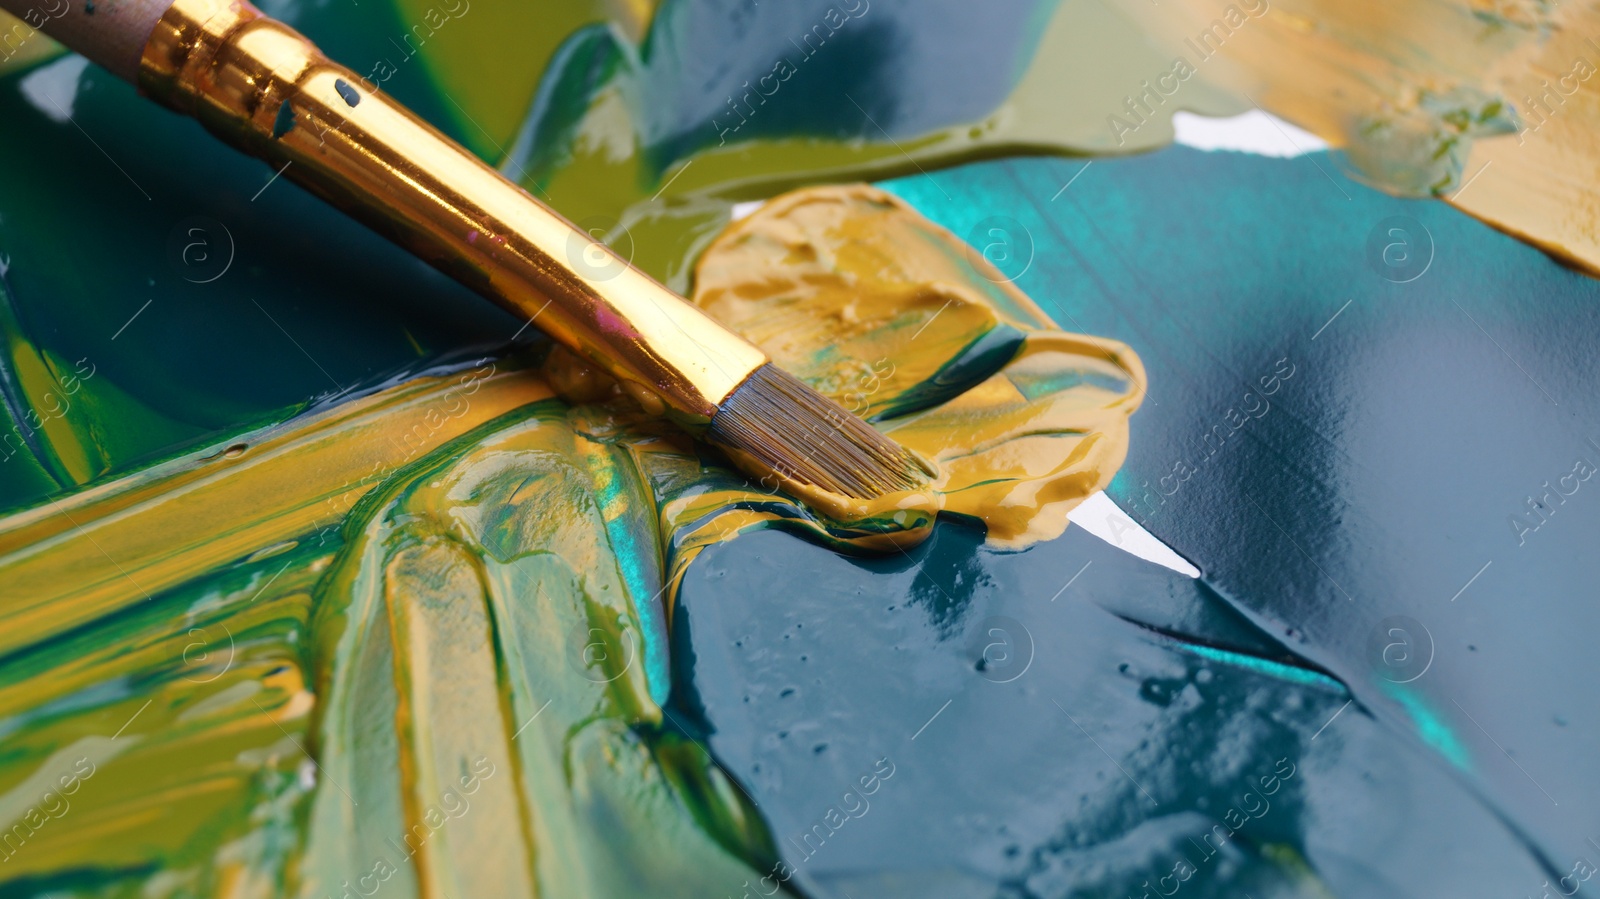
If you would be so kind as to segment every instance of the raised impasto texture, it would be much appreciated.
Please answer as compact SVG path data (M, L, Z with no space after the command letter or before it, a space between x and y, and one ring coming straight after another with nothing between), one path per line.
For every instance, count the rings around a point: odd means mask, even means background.
M1173 3L1007 2L983 6L868 0L771 5L704 0L697 2L594 4L581 28L548 52L549 68L514 140L462 121L463 132L489 155L505 156L504 168L579 218L590 218L649 267L683 286L689 249L710 238L732 200L764 197L799 181L890 174L1007 148L1097 154L1145 151L1172 140L1171 114L1179 109L1221 116L1260 107L1293 121L1339 147L1353 173L1388 192L1435 195L1588 270L1600 270L1600 209L1592 135L1600 118L1594 74L1600 65L1600 15L1593 4L1472 0L1342 3L1319 0L1179 0ZM453 49L442 38L417 51L441 80L467 94L494 63ZM509 121L519 93L477 100L480 120ZM474 27L515 31L525 14L506 8L482 12Z
M823 505L854 519L881 516L905 505L983 520L991 541L1016 548L1061 534L1069 509L1107 484L1127 452L1128 417L1138 407L1145 390L1143 365L1127 346L1116 341L1060 331L983 253L933 225L899 198L867 185L808 189L779 197L728 229L706 252L698 267L693 301L762 347L782 366L857 414L879 422L889 436L932 461L938 474L926 499L891 495L851 510L841 496Z
M1005 152L1128 153L1166 144L1174 109L1230 115L1258 103L1329 138L1367 181L1395 191L1441 191L1467 210L1565 257L1592 265L1596 233L1590 144L1595 108L1588 5L1491 5L1424 0L1379 8L1318 6L1308 0L1160 4L1016 0L979 6L946 0L862 0L755 4L740 0L496 3L455 0L317 4L287 0L269 10L673 288L688 291L694 262L727 222L735 202L764 199L801 184L883 177ZM0 118L29 139L0 142L0 182L0 508L11 509L172 456L219 434L242 433L318 404L532 336L531 330L311 198L265 167L212 141L199 126L141 100L131 87L13 26L18 51L0 65ZM1071 171L1038 198L1057 196Z
M1600 119L1600 7L1592 3L1500 2L1493 0L1409 0L1405 3L1310 0L1183 0L1154 7L1135 3L1127 7L1152 38L1214 88L1231 92L1312 130L1339 148L1356 175L1392 193L1442 196L1456 206L1592 273L1600 273L1600 149L1594 138ZM1189 100L1186 93L1163 89L1142 101L1163 117ZM1131 123L1141 121L1137 108L1118 113Z
M986 252L991 215L1019 217L988 256L1073 329L1119 336L1139 349L1157 380L1112 497L1207 571L1208 583L1161 576L1073 529L1028 553L984 544L1030 541L1109 468L1075 462L974 489L988 535L945 524L919 546L872 559L835 552L920 535L928 514L821 519L612 406L566 404L529 372L460 365L533 333L77 58L5 61L0 118L25 139L0 141L1 505L0 566L8 623L0 638L0 858L8 892L116 895L499 895L534 883L550 895L735 895L790 867L819 896L841 871L884 896L881 865L918 859L906 896L970 877L977 893L1164 892L1186 862L1184 896L1311 892L1319 879L1350 895L1537 894L1596 831L1586 666L1596 507L1566 487L1591 458L1593 284L1447 210L1388 198L1296 162L1174 151L1085 167L1036 159L924 176L916 169L1009 149L1123 152L1161 145L1172 108L1237 113L1254 100L1336 141L1368 180L1396 191L1444 191L1458 205L1580 260L1593 241L1589 6L1410 4L1397 7L909 2L361 3L272 6L328 50L680 289L733 205L806 183L905 173L891 189ZM959 474L966 445L933 427L1005 429L1040 413L1058 439L1109 461L1108 445L1060 429L1140 400L1131 355L1121 375L963 259L957 244L880 196L847 190L828 203L774 202L708 258L701 292L822 386ZM866 278L890 297L857 320L828 280L870 264L871 227L829 238L845 209L865 214L940 278ZM839 314L831 330L769 328L785 297L746 263L788 246L831 249L840 269L783 250L797 292ZM1368 651L1397 611L1425 620L1438 655L1420 681L1384 668ZM1027 622L1042 656L1025 680L990 651L996 611ZM1370 240L1401 214L1430 253L1403 274ZM816 857L802 835L843 809L853 822ZM870 812L826 793L882 770ZM1024 273L998 252L1030 231L1038 249ZM929 817L947 813L972 825L928 834ZM1373 43L1376 22L1404 44Z
M218 434L241 433L328 401L533 336L534 332L204 133L202 128L140 99L132 88L70 54L24 66L19 55L0 83L0 118L30 139L0 143L0 171L28 174L0 180L0 322L5 338L0 385L0 508L13 509L181 452ZM724 224L734 201L769 197L799 183L891 174L1005 145L1060 146L1051 134L1020 131L1081 119L1002 110L1018 83L1040 84L1029 72L1052 2L1012 0L980 9L964 3L893 0L779 5L724 2L529 4L407 1L352 4L281 3L269 8L382 90L386 90L650 272L686 292L693 261Z
M703 895L765 858L762 824L700 746L664 722L649 681L663 669L658 530L626 441L550 395L536 375L483 368L420 380L190 459L176 461L7 522L0 571L35 600L9 631L1 702L14 733L0 777L7 809L6 877L57 892L132 891L148 880L146 895L337 896L383 888L394 895L631 895L655 886L669 895ZM28 805L44 802L48 815L29 817Z
M1148 366L1151 394L1133 420L1130 453L1107 495L1204 572L1204 584L1348 688L1354 702L1317 737L1336 707L1306 730L1301 771L1369 766L1348 754L1324 768L1310 760L1349 740L1355 722L1376 722L1397 741L1426 749L1427 764L1472 797L1459 813L1426 822L1438 809L1420 793L1379 787L1369 814L1352 803L1316 816L1303 846L1334 895L1537 895L1595 852L1572 834L1596 831L1600 773L1588 748L1600 738L1586 686L1600 676L1588 645L1600 622L1592 585L1600 580L1600 558L1586 549L1600 530L1600 503L1587 501L1600 438L1593 346L1600 345L1599 283L1439 202L1391 197L1341 177L1324 156L1278 160L1177 148L1126 160L1098 162L1062 192L1081 164L1032 158L972 166L882 184L958 235L1003 212L1034 235L1033 264L1017 283L1058 321L1128 341ZM1041 662L1062 652L1055 608L1077 595L1169 632L1199 634L1178 602L1169 616L1151 613L1164 588L1137 589L1099 559L1071 553L1071 528L1049 550L1020 554L1036 563L1061 555L1028 589L1003 582L969 614L968 640L986 615L1009 615L1031 628ZM1097 706L1091 722L1071 702L1097 680L1124 677L1115 654L1095 674L1064 678L1056 689L1021 678L1018 714L992 719L986 693L960 697L923 735L1017 734L1000 723L1063 706L1161 802L1146 814L1177 826L1168 801L1143 775L1171 757L1121 730L1131 718L1118 706ZM689 586L682 607L693 634L706 634L713 613L742 641L741 609L714 612ZM950 689L921 694L922 716L901 712L900 728L913 734L962 683L950 668ZM841 695L784 658L773 676ZM774 625L750 652L753 665L767 666L762 650L795 642ZM878 706L856 693L861 711L840 729L907 702L904 693ZM1384 250L1390 227L1409 235L1416 255L1404 259ZM1065 846L1087 866L1099 857L1076 839L1085 822L1075 817ZM1235 747L1233 729L1201 727L1202 740ZM738 540L718 552L731 576L741 565ZM924 606L941 597L922 576L911 591ZM1245 884L1215 885L1215 896L1266 894ZM971 568L939 584L982 582ZM1049 600L1090 560L1094 564L1053 603ZM779 726L778 712L735 712ZM891 651L893 664L922 672L902 651ZM1371 839L1370 848L1333 847L1345 838ZM1469 837L1466 820L1494 824ZM1084 739L1069 721L1063 740ZM776 794L753 794L766 809ZM733 721L712 717L723 734Z
M934 502L910 509L887 504L840 521L747 480L621 399L576 406L555 398L538 374L497 363L399 385L9 517L0 531L0 579L19 591L0 649L12 658L0 687L0 714L25 731L0 772L4 801L24 812L6 872L52 889L123 888L158 870L158 892L333 895L383 886L399 895L710 895L780 864L757 810L663 703L671 689L665 629L677 585L701 550L757 527L795 528L834 548L905 547L927 537L939 509L990 522L996 542L1015 547L1060 533L1072 503L1107 484L1127 449L1127 418L1144 386L1138 360L1122 344L1062 333L987 264L967 261L960 243L888 194L858 187L798 193L747 221L707 258L702 303L748 302L733 320L771 319L766 304L785 302L777 282L854 283L860 314L846 314L838 296L789 313L785 335L765 335L778 359L820 383L860 394L859 405L940 467ZM58 799L57 767L85 792L71 827L24 814L35 793ZM551 379L573 394L583 381L556 359ZM905 369L861 371L858 362L893 354ZM787 230L817 251L809 256L771 235ZM84 846L103 846L88 868Z
M918 547L869 559L833 551L850 539L612 406L571 406L502 361L416 381L204 449L8 519L0 540L4 584L59 584L44 607L16 604L0 673L6 875L35 893L340 897L343 893L491 895L503 889L735 896L787 874L813 895L924 895L949 878L1024 895L1061 895L1075 883L1134 897L1185 880L1184 895L1338 894L1537 891L1563 835L1584 825L1583 669L1519 666L1487 676L1481 658L1534 658L1549 639L1586 640L1585 606L1561 610L1582 626L1551 637L1549 606L1593 583L1585 486L1520 543L1505 523L1530 491L1584 454L1588 369L1571 364L1590 337L1593 283L1443 207L1396 200L1347 183L1347 202L1308 161L1170 151L1095 167L1052 207L1047 194L1074 170L1043 159L991 165L886 185L960 234L990 215L974 198L998 197L1039 236L1033 266L1018 279L1054 315L1130 339L1157 375L1115 497L1165 540L1205 563L1210 583L1175 577L1074 530L1027 552L998 552L977 529L946 523ZM1396 285L1362 259L1363 229L1396 214L1416 215L1448 257L1421 279ZM1420 681L1373 666L1366 640L1396 611L1427 621L1437 657ZM1451 700L1504 741L1561 804L1553 806ZM1469 471L1484 487L1423 500L1409 485L1448 482ZM1134 237L1162 233L1168 261L1144 267ZM1401 422L1421 450L1400 453L1373 422ZM1219 448L1202 438L1244 408L1256 410ZM1303 268L1310 293L1286 305L1281 285ZM1411 358L1419 333L1446 341L1443 355ZM678 596L668 660L661 596ZM496 864L461 862L473 844L496 847ZM1518 691L1482 690L1479 678L1516 676ZM1010 322L1028 318L973 281ZM1288 232L1309 211L1318 240ZM1186 482L1166 481L1178 460L1198 470ZM929 815L966 823L930 830Z

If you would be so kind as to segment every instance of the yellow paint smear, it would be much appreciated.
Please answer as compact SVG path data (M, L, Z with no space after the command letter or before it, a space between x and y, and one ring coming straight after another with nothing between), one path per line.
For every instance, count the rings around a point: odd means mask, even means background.
M1342 150L1356 177L1398 194L1434 194L1475 216L1595 275L1600 270L1600 83L1600 3L1542 3L1535 0L1252 0L1248 3L1176 0L1156 6L1128 5L1127 10L1168 53L1194 64L1198 83L1232 92L1312 131ZM1182 90L1162 112L1187 105Z
M24 726L0 769L0 812L33 821L12 869L43 878L95 864L158 875L166 893L317 897L353 893L410 896L726 895L772 868L771 837L757 810L698 744L667 726L668 616L686 571L701 550L752 528L783 527L840 550L867 551L922 540L941 511L982 520L993 543L1016 547L1061 533L1069 508L1108 482L1127 451L1127 420L1145 389L1142 366L1123 344L1059 331L1039 309L966 246L887 193L860 186L806 190L780 198L729 230L702 260L697 301L765 345L778 362L865 415L938 468L931 491L856 508L824 495L807 504L750 480L557 352L537 372L492 368L414 380L80 492L0 521L0 578L10 597L0 651L20 661L0 683L0 719ZM65 823L40 822L41 791L81 756L95 766Z
M477 425L551 393L541 381L516 374L496 374L487 366L459 375L423 379L281 425L7 517L0 524L0 569L8 588L7 627L0 632L0 654L24 646L131 605L209 569L341 521L358 498L402 466Z
M786 482L784 488L842 522L915 519L922 526L890 534L920 540L933 513L944 511L980 519L997 545L1020 546L1061 534L1069 509L1109 483L1128 451L1128 418L1143 399L1146 375L1133 350L1115 341L1057 331L1044 313L978 253L892 195L864 184L804 189L779 197L730 227L706 252L698 267L693 301L766 350L775 362L857 414L871 418L902 404L908 393L936 379L951 360L996 328L1006 326L1022 333L1021 346L1000 370L949 401L879 421L885 433L932 462L938 473L930 489L861 502Z

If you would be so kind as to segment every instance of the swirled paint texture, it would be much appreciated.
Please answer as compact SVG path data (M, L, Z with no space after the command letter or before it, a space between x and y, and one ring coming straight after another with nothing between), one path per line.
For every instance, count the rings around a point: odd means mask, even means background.
M12 874L53 889L120 889L150 875L173 891L322 896L387 888L398 895L706 895L781 863L757 809L668 709L667 613L682 577L702 550L753 529L779 525L854 552L920 542L941 510L990 522L997 542L1014 548L1060 533L1072 504L1107 484L1124 455L1143 370L1125 345L1066 334L947 233L883 191L854 187L801 192L750 218L705 256L699 300L741 322L773 321L766 305L793 301L776 285L808 283L825 292L789 314L784 335L751 333L800 374L836 391L859 382L858 359L891 354L904 364L874 389L875 418L940 467L935 504L915 509L888 503L839 519L749 481L617 396L589 404L559 400L536 372L491 365L410 382L162 465L7 520L0 571L25 599L10 610L8 720L28 731L5 770L27 773L2 800L22 804L61 765L93 768L72 829L25 816L5 856ZM86 831L106 852L85 872L71 835ZM859 303L859 314L840 315L841 286Z
M1128 419L1144 397L1144 368L1130 348L1116 341L1060 331L983 253L923 219L906 201L867 185L805 190L779 197L728 229L708 250L698 265L694 301L763 348L780 364L935 463L932 509L982 520L995 543L1019 547L1060 535L1071 507L1107 485L1127 452ZM898 513L899 497L892 496L852 509L842 497L826 499L822 507L858 519Z

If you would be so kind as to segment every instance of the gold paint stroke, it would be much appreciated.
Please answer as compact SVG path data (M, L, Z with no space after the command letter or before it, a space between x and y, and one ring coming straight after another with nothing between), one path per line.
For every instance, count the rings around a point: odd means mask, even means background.
M0 520L0 568L7 586L6 628L0 634L0 654L36 642L147 599L169 587L269 545L299 537L339 522L357 499L393 471L485 421L550 394L539 380L486 368L458 375L426 378L242 437Z
M802 495L809 504L845 522L913 517L921 524L940 511L981 519L994 544L1017 547L1061 534L1069 509L1109 483L1128 451L1128 418L1138 407L1145 390L1144 368L1132 350L1119 342L1058 331L1048 317L981 255L892 195L864 184L806 189L782 196L727 229L700 260L693 300L766 350L777 363L860 415L875 416L902 403L910 391L933 380L962 350L1002 325L1022 333L1021 347L999 371L943 404L881 421L885 433L932 461L939 472L930 494L894 494L866 504L835 496Z
M1273 0L1261 17L1250 13L1270 0L1230 3L1217 0L1173 0L1156 7L1130 3L1128 12L1169 56L1186 58L1198 71L1192 82L1235 94L1315 133L1341 149L1355 176L1395 194L1433 195L1594 275L1600 272L1600 104L1600 3L1552 3L1539 0L1430 0L1335 2L1328 0ZM1160 111L1186 107L1186 85Z
M1068 508L1108 482L1127 449L1127 420L1143 393L1143 368L1123 344L1057 331L1044 313L965 246L888 194L861 186L807 190L778 199L729 231L703 260L698 301L767 345L785 363L938 464L937 492L925 507L882 506L842 520L747 479L560 353L535 372L478 370L415 380L66 497L0 521L0 579L9 586L0 686L0 724L14 728L0 772L0 800L32 822L10 869L46 879L96 864L155 877L154 894L324 897L385 889L385 895L724 895L776 868L772 838L758 811L704 749L668 721L666 616L686 570L701 549L752 528L783 527L842 550L861 552L921 540L939 511L981 519L994 543L1014 547L1061 533ZM62 823L32 810L33 794L81 754L96 767ZM999 352L946 393L926 393L960 361L1000 336ZM546 378L583 396L576 405L554 397Z

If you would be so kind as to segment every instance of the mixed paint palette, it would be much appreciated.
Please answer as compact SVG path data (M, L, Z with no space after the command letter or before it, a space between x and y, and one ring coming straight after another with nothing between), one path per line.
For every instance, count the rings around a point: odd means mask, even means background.
M1439 2L1370 5L840 2L391 3L264 4L619 253L752 339L787 369L933 463L930 499L850 515L811 508L644 415L606 379L508 315L39 35L0 62L0 517L0 893L22 896L606 896L1013 897L1574 895L1600 865L1600 719L1591 700L1600 524L1599 292L1594 247L1590 9Z

